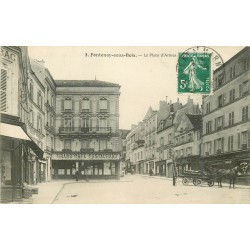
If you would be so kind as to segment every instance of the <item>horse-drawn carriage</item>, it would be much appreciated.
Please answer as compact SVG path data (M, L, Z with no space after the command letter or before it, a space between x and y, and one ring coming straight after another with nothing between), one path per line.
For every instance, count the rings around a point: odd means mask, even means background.
M185 171L179 175L180 178L181 176L183 185L189 185L189 183L193 183L196 186L200 186L204 183L208 183L206 184L211 187L214 185L215 176L214 175L204 171L200 171L188 170L190 171Z
M240 176L245 176L248 171L248 167L249 167L248 163L244 163L246 162L240 164L240 165L230 169L221 169L217 168L217 169L211 167L207 167L205 171L184 171L183 173L179 174L179 177L182 177L182 181L183 185L187 185L191 182L196 186L200 186L204 183L207 183L208 186L211 187L213 186L215 181L217 181L219 187L222 187L222 180L224 179L228 179L230 184L229 188L231 188L231 184L232 185L234 189L235 186L236 178Z

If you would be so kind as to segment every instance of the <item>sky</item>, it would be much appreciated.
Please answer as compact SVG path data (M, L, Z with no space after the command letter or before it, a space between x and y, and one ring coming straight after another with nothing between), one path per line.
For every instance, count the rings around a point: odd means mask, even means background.
M83 47L73 46L75 47L51 46L32 46L28 47L30 59L45 60L45 65L49 70L55 80L94 80L94 79L121 84L120 93L120 129L130 129L132 124L136 124L144 118L150 105L154 110L158 110L160 100L166 100L166 95L169 101L175 102L178 98L184 105L189 95L177 94L177 73L176 68L178 55L191 47L94 47ZM213 49L222 57L224 63L244 47L222 47L214 46ZM125 54L128 53L127 57L102 57L98 54ZM191 95L195 102L201 103L201 95ZM162 54L169 56L162 57Z

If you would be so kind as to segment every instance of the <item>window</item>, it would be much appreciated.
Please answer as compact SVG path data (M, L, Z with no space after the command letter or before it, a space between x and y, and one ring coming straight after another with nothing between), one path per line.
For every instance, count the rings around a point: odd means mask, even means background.
M162 151L160 151L159 156L160 160L163 160L164 158L164 152Z
M81 140L81 148L84 149L88 149L89 147L89 141L85 139Z
M51 148L53 151L54 147L54 140L52 136L51 138Z
M242 121L245 122L248 120L248 106L246 106L242 108Z
M73 127L72 124L73 126L72 122L72 118L64 118L64 128L72 128Z
M212 131L212 121L210 121L206 123L206 134L213 132Z
M188 142L192 141L192 134L190 132L187 136L187 140Z
M182 148L180 151L181 151L180 156L183 157L184 156L184 152Z
M224 79L224 74L223 73L219 75L218 78L217 83L217 87L221 87L223 85Z
M222 107L223 105L223 95L220 95L218 98L218 107Z
M100 111L106 111L108 109L108 105L107 100L106 98L101 98L100 101Z
M233 135L232 135L228 137L228 151L233 151Z
M71 149L71 140L69 139L65 139L64 142L64 149Z
M34 126L34 113L32 109L30 109L29 117L29 121L32 126Z
M107 140L103 139L100 139L99 142L99 149L102 150L107 149Z
M230 90L230 102L233 102L235 99L235 89L231 89L233 90Z
M41 134L42 132L42 126L43 128L42 123L42 117L41 119L40 115L38 115L37 120L37 129Z
M229 126L233 126L234 122L234 112L230 112L232 113L229 113Z
M234 78L235 76L235 64L234 66L230 68L230 79Z
M244 97L244 96L248 95L249 91L249 81L247 81L243 82L243 83L239 85L239 89L240 97Z
M41 91L38 91L37 96L37 104L38 106L42 111L43 107L43 100Z
M163 146L164 144L164 137L161 137L160 140L160 145Z
M63 169L58 169L58 175L64 175L65 174L65 170Z
M0 104L0 111L5 112L7 112L7 70L1 69L1 75L0 96L1 103Z
M33 101L34 98L34 94L33 85L34 84L30 83L30 89L29 96L32 101Z
M84 128L89 128L90 126L90 118L82 118L81 121L81 127Z
M245 58L243 61L243 70L245 70L249 69L249 58Z
M186 150L186 152L187 156L191 156L192 154L192 147L188 147Z
M171 132L168 136L168 140L169 144L172 143L172 134Z
M210 141L208 142L206 142L205 145L205 155L208 155L212 153L212 142Z
M210 113L210 102L206 104L206 112L207 114Z
M224 117L222 116L215 119L215 130L218 131L222 129L223 129L224 125Z
M82 103L82 111L84 111L88 112L90 109L90 100L87 98L83 98Z
M221 138L214 140L214 147L215 153L219 153L223 152L224 148L224 138Z
M67 111L71 111L73 107L72 103L72 99L68 98L67 97L64 101L64 110Z

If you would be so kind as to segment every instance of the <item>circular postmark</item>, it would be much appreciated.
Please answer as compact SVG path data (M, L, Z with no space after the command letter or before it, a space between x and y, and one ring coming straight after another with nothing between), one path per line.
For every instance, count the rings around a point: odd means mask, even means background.
M203 46L197 46L195 47L191 47L184 51L179 53L178 58L177 67L178 85L177 90L179 94L186 93L190 93L208 95L212 93L213 85L213 77L214 71L221 67L222 73L220 78L224 78L224 66L223 68L224 63L222 58L218 52L211 47ZM223 79L219 79L219 81L223 81ZM218 81L218 79L215 80Z

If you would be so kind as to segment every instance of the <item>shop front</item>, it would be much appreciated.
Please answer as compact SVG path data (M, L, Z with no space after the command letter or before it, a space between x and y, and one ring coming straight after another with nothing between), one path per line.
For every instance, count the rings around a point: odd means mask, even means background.
M243 177L239 175L237 179L237 183L241 184L245 184L249 185L250 183L250 150L243 150L239 151L210 156L201 157L200 161L203 170L206 170L207 167L211 167L215 169L231 169L242 164L247 164L248 167L247 172Z
M159 161L155 162L155 175L164 176L166 176L166 160L161 160L163 161Z
M178 168L179 173L182 173L186 171L193 170L198 170L200 169L199 162L199 156L197 155L193 156L189 156L177 159L176 161L176 165Z
M118 153L69 153L65 154L60 152L54 152L52 156L52 179L75 179L77 172L79 180L84 179L120 179L120 154Z
M0 123L0 129L1 133L0 140L0 181L1 189L0 196L1 202L7 202L18 201L22 199L23 183L30 179L31 174L28 160L29 156L29 150L31 147L35 147L33 142L24 131L18 122L15 124Z

